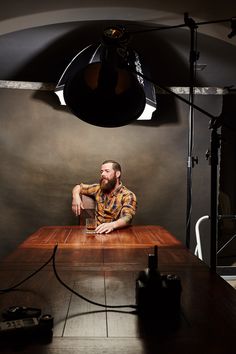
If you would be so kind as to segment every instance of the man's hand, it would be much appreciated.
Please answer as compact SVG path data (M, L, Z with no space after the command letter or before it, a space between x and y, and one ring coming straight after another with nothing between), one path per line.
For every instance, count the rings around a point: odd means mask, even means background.
M115 227L114 227L115 222L111 222L109 223L103 223L98 226L95 230L96 233L100 234L105 233L107 234L113 231L114 231Z
M123 228L128 226L129 224L127 221L126 217L123 217L115 221L107 223L103 223L98 226L95 230L96 233L100 234L104 233L107 234L117 229Z
M80 195L80 185L77 185L73 188L72 193L72 210L76 216L77 216L81 214L81 209L85 209L84 208Z
M81 209L84 209L84 207L81 199L80 196L75 196L74 198L73 196L72 203L72 210L76 216L80 215L81 213Z

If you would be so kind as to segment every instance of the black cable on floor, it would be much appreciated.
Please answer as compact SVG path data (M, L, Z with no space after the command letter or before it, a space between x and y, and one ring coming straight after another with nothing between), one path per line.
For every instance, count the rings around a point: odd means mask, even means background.
M105 308L127 308L125 307L131 308L135 308L136 310L137 306L135 305L109 305L98 303L94 301L90 300L77 292L70 287L66 284L64 282L60 277L57 272L56 268L56 264L55 260L56 256L56 253L58 246L57 244L54 248L52 259L53 259L53 267L54 273L57 279L64 287L75 295L88 302L94 305L99 306Z
M54 256L54 251L53 253L49 259L39 268L36 270L31 274L27 277L18 283L8 288L2 289L0 289L0 294L3 294L14 290L31 278L37 274L38 273L51 262Z
M57 271L56 266L56 253L58 248L57 244L54 248L53 253L49 259L39 268L32 273L27 277L18 283L8 288L2 289L0 289L0 295L14 290L41 271L44 268L52 261L53 269L55 275L57 279L60 283L63 286L73 294L90 303L97 306L110 309L123 308L132 308L136 310L137 306L132 304L126 305L108 305L99 303L91 300L85 297L74 290L65 283L60 277Z

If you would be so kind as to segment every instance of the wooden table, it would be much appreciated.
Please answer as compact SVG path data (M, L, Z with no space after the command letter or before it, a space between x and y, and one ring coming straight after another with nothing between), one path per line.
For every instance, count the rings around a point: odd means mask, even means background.
M54 318L53 340L46 344L34 339L19 343L15 341L1 342L0 346L1 352L69 354L75 353L82 354L113 354L122 353L129 354L184 353L188 354L203 353L225 354L234 353L234 346L236 326L236 292L228 284L191 253L166 230L158 226L134 226L105 235L87 235L84 228L79 226L56 227L42 227L29 237L12 253L1 262L0 279L2 288L6 288L26 277L50 258L55 244L59 244L56 256L56 266L58 273L64 282L76 291L96 302L112 305L135 304L135 281L140 270L147 266L147 254L153 251L154 244L158 246L159 269L162 274L173 273L180 275L183 289L181 300L181 311L178 321L162 318L151 321L144 321L130 308L107 310L84 301L70 292L57 281L51 263L21 286L20 290L0 295L1 310L14 305L40 307L43 313L50 313Z

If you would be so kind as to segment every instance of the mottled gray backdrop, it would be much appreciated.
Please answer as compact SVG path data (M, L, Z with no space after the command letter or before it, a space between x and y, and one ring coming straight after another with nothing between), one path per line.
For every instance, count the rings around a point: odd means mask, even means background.
M0 218L1 256L6 254L38 228L45 225L68 225L78 223L71 211L71 189L77 182L98 182L101 161L108 159L115 159L121 163L123 170L123 183L137 194L138 202L138 211L134 221L135 224L156 224L164 227L185 243L186 187L186 178L188 123L188 105L176 100L173 107L168 107L168 99L165 107L156 114L156 123L135 123L119 128L101 128L90 125L80 120L65 109L60 109L55 95L51 92L37 92L28 90L0 89L0 141L1 163L0 181L1 185L0 202ZM199 158L199 164L193 169L193 202L192 219L193 225L198 217L209 213L209 204L210 186L209 182L210 168L204 157L210 143L209 120L205 115L195 112L194 152ZM220 114L222 100L220 96L197 96L195 103L213 114ZM192 226L192 247L194 247L194 234Z

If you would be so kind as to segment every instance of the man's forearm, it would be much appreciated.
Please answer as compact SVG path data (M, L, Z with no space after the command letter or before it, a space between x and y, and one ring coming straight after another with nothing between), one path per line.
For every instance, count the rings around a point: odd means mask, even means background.
M81 209L84 209L80 195L80 191L81 191L80 185L77 185L73 188L72 193L72 210L76 216L80 215L81 211Z
M115 221L104 223L100 224L96 229L95 232L98 233L105 233L107 234L117 229L120 229L128 226L130 223L125 216Z
M80 196L80 185L76 185L72 190L72 197L74 198L78 196Z
M118 229L126 227L129 225L130 225L130 221L129 220L128 221L126 217L122 217L113 222L114 228L114 229Z

